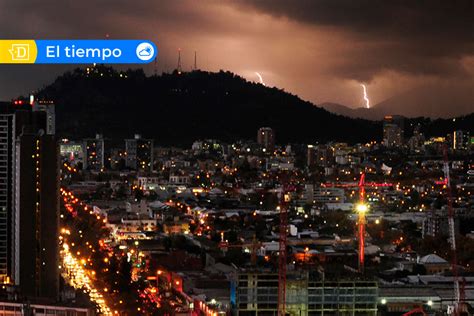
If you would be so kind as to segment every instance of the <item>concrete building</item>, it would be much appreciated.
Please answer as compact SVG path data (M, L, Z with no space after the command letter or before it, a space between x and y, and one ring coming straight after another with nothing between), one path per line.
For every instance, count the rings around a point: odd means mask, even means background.
M385 116L383 124L383 144L387 147L402 147L404 140L404 117L396 115Z
M58 267L59 262L57 245L59 220L59 179L58 148L54 136L46 135L39 136L35 133L24 133L17 138L16 145L16 159L15 202L19 217L19 224L15 234L15 247L19 246L16 261L20 267L15 279L19 278L21 291L25 296L55 298L58 293L59 284Z
M469 149L470 141L470 133L465 131L459 130L453 132L452 144L452 148L456 150L465 150Z
M315 166L325 167L331 164L333 161L334 156L333 155L333 151L329 146L325 145L308 145L307 150L307 163L308 167Z
M435 211L427 212L424 218L422 224L422 237L424 238L427 236L433 237L444 236L449 236L449 231L448 216L447 211L437 210L439 211ZM454 220L454 224L455 232L459 232L459 219L457 215Z
M410 139L409 138L408 145L411 151L415 151L418 152L424 149L424 146L425 138L422 132L421 131L421 125L419 124L415 127L413 135Z
M16 131L15 126L15 114L5 109L1 109L5 111L0 116L0 283L11 283L13 275L15 275L14 256L16 248L14 246L12 238L15 218L13 210L14 206L13 194L14 186L14 159Z
M318 278L313 278L306 272L289 272L287 276L286 295L286 314L293 315L313 316L320 315L377 315L378 289L377 283L372 281L324 281ZM235 314L241 316L278 315L278 274L274 273L252 272L241 272L237 274L234 304L235 308Z
M446 260L435 254L429 254L419 259L419 264L423 265L425 267L427 274L434 274L443 273L449 271L451 268L451 264Z
M48 112L40 109L32 110L30 106L16 106L9 104L2 104L0 110L0 282L18 287L24 297L40 297L53 299L57 298L59 288L58 255L59 186L59 151L54 134L48 134Z
M33 102L32 107L33 107L33 111L42 111L46 113L46 134L51 135L55 135L55 106L53 102L54 101L38 100L40 101Z
M308 146L307 144L307 158L306 165L309 167L316 165L316 147L313 145L309 144Z
M402 314L411 310L417 306L422 306L429 315L442 315L451 314L448 312L454 305L455 300L454 293L454 285L452 276L433 275L407 275L408 284L404 285L398 284L385 284L380 286L379 291L379 311L381 315L394 314ZM472 315L472 307L474 304L474 277L470 276L464 276L463 281L465 298L464 302L459 306L461 315ZM470 313L467 312L471 309Z
M178 172L170 174L169 178L169 182L170 184L183 185L187 185L191 183L191 180L189 174L182 172Z
M105 145L103 136L101 134L97 134L95 138L89 139L85 139L83 144L84 148L83 150L84 154L83 169L88 170L100 171L104 169L105 165Z
M434 289L430 287L417 285L407 286L381 286L379 292L379 310L381 311L381 315L393 313L400 315L414 309L417 306L429 307L434 310L438 310L442 308L441 299Z
M142 135L136 134L134 138L125 140L126 158L125 162L127 168L141 172L153 172L153 152L154 144L153 140L149 139L145 139L140 136Z
M321 204L330 203L341 203L345 202L345 193L343 188L317 188L312 184L305 184L305 195L307 203L323 203Z
M258 130L257 137L257 143L262 146L265 150L271 152L274 150L275 146L275 134L273 130L269 127L263 127Z
M157 190L160 184L160 179L157 177L147 177L143 176L141 177L137 177L137 181L138 185L139 188L144 191Z
M266 170L269 171L277 171L275 170L289 171L294 170L295 166L294 165L294 159L290 157L277 157L273 158L274 157L267 159L266 164Z
M41 304L25 304L14 302L0 302L0 315L4 315L6 316L13 315L17 316L18 315L56 315L79 316L92 316L96 314L93 308L76 307L66 306L61 306Z

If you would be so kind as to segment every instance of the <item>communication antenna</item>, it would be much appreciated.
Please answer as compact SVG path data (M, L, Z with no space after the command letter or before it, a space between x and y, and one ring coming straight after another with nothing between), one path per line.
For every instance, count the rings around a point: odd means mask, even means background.
M197 53L195 50L194 55L194 70L197 70Z
M181 50L179 47L178 52L178 59L177 70L178 74L181 74L182 73L181 64Z
M456 316L460 314L461 303L464 299L464 287L461 287L459 277L457 257L455 222L454 223L455 212L453 206L452 188L450 178L450 172L448 154L448 149L446 144L443 149L443 156L444 160L443 167L444 175L446 184L445 184L447 195L448 217L448 221L449 237L448 241L450 245L452 254L451 263L451 269L453 274L454 288L454 300L453 305L448 307L453 313Z

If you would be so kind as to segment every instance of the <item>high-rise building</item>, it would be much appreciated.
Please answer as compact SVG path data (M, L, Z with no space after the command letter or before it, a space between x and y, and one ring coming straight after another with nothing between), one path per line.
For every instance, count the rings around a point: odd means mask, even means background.
M449 230L448 215L446 211L442 210L433 210L429 212L426 212L426 215L422 223L422 237L424 238L428 236L435 237L445 237L449 236ZM457 215L454 220L454 228L456 233L459 233L460 221Z
M458 150L466 150L469 148L470 138L470 133L465 131L459 130L453 132L453 139L452 144L453 149Z
M58 229L59 213L59 153L54 133L48 134L48 117L52 116L44 109L29 106L15 106L3 103L0 107L0 245L0 282L18 287L22 295L26 297L40 297L53 299L57 298L59 287Z
M404 138L404 117L396 115L392 115L388 116L385 116L383 124L383 144L387 147L399 147L403 146Z
M98 171L102 170L105 166L105 144L103 136L100 134L96 134L96 137L91 139L85 139L83 146L84 157L83 168L85 170L93 170Z
M266 151L273 151L275 146L275 134L272 128L268 127L263 127L258 130L257 137L257 143L263 147L264 147Z
M58 153L57 144L54 136L32 130L31 132L24 132L16 139L16 184L15 193L16 212L19 216L18 226L15 246L19 246L19 257L16 264L20 264L16 280L19 276L19 283L22 294L26 296L55 298L58 294L59 280L58 266L59 262L57 242L58 238L59 213L58 176Z
M12 278L15 274L15 250L12 238L14 225L16 219L13 212L14 200L13 201L14 179L14 175L15 137L16 133L15 126L15 116L12 112L5 108L7 104L2 104L2 112L0 115L0 202L0 283L11 283Z
M309 144L308 146L307 144L307 166L310 167L314 166L316 163L316 149L314 145Z
M307 164L309 167L314 166L316 165L321 167L325 167L329 165L333 159L333 151L328 146L324 145L308 145L307 150Z
M424 146L425 138L422 132L421 131L421 127L419 124L414 128L414 131L413 136L409 139L408 144L408 145L411 151L417 151L423 150Z
M141 172L153 172L153 154L154 142L150 139L146 139L142 138L140 134L136 134L134 138L125 140L126 158L126 167Z
M42 111L46 113L46 134L50 135L54 135L55 133L55 106L53 102L44 100L34 101L34 98L32 101L33 111Z

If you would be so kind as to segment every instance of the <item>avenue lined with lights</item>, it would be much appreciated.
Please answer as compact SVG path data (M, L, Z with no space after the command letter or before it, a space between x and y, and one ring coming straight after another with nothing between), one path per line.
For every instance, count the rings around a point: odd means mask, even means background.
M63 226L60 231L59 241L61 246L61 273L66 282L74 288L83 291L95 306L98 314L105 315L133 315L137 314L146 315L153 315L161 308L182 309L191 304L192 300L179 291L180 281L173 281L173 286L167 281L172 272L158 271L156 279L150 278L145 280L141 277L143 273L147 274L142 253L138 251L139 240L134 242L135 249L122 246L112 247L105 242L112 234L106 227L106 219L94 211L71 192L62 187L60 191L65 212L60 215ZM207 316L214 313L201 303L201 305ZM72 173L77 171L65 165L65 170ZM172 292L175 299L168 296ZM165 299L166 303L161 302Z
M76 259L69 250L69 246L67 244L63 244L63 249L61 250L62 268L62 276L68 283L70 285L77 289L83 290L89 297L91 301L97 305L98 312L104 315L113 315L111 310L106 303L104 298L102 294L95 288L91 280L88 275L90 272L86 271L83 266L83 263Z

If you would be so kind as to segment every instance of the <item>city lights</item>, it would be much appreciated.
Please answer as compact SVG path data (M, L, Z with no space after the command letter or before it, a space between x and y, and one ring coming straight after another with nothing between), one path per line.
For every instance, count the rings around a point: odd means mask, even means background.
M84 269L84 260L77 260L70 251L68 244L64 244L60 253L62 260L62 275L65 280L67 280L68 284L77 289L80 289L87 293L92 302L96 303L100 313L104 315L112 315L111 309L107 305L103 296L97 289L89 277L90 272Z
M368 210L368 205L366 204L360 203L356 205L356 211L359 213L366 213Z
M472 250L474 246L474 115L473 110L474 54L472 47L472 0L452 1L448 7L436 1L353 2L349 1L249 1L245 6L233 1L152 1L145 3L126 1L98 5L89 0L75 2L53 1L18 1L0 6L0 24L8 39L0 39L0 64L9 64L0 75L0 200L0 314L57 315L178 315L201 316L249 315L364 315L369 316L468 315L474 302ZM50 39L13 39L33 32ZM37 71L16 64L45 64ZM52 39L67 33L77 38Z

